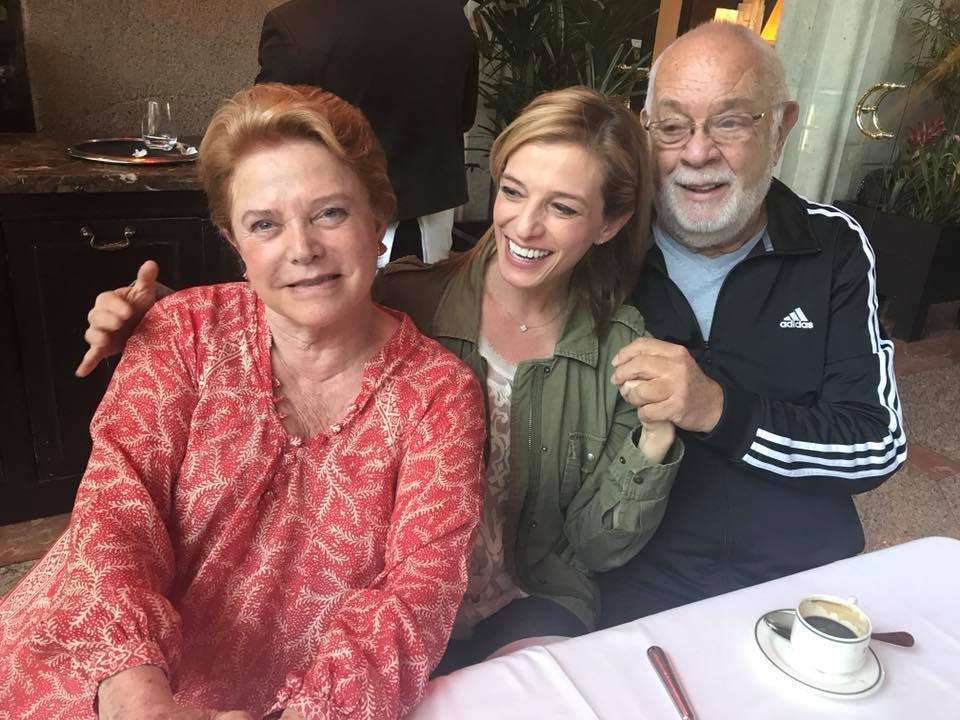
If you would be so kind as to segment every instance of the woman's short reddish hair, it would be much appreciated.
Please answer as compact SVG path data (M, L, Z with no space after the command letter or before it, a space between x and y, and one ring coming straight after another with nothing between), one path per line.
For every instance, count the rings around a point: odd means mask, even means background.
M335 95L313 86L264 83L242 89L222 104L211 119L199 149L198 164L199 177L208 199L211 220L222 229L230 231L231 185L234 171L241 159L252 150L289 140L307 139L318 142L354 171L366 190L375 216L386 225L396 213L396 199L388 178L385 154L371 127L361 111Z

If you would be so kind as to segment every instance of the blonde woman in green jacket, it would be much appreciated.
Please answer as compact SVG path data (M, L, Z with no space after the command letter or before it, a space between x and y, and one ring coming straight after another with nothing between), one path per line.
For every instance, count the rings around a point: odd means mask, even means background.
M491 149L491 174L497 187L492 227L469 254L432 266L402 260L387 266L374 288L377 301L408 313L423 332L435 338L469 365L486 387L489 437L486 500L471 563L469 583L439 675L476 662L513 640L544 635L576 635L594 629L601 601L591 574L618 567L633 557L655 532L663 513L683 449L670 422L644 424L611 381L613 357L620 348L647 332L638 311L622 304L638 273L649 244L649 215L653 190L647 137L633 114L617 101L582 87L541 94L498 136ZM156 266L144 268L136 287L98 296L87 335L92 348L78 372L89 371L103 355L115 350L156 296Z

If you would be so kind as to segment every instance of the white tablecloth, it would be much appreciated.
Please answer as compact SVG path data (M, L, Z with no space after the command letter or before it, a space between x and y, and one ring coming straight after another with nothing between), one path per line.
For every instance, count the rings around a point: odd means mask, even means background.
M615 628L547 646L533 646L430 682L424 702L409 716L413 720L531 720L677 720L678 715L647 658L646 649L655 644L663 647L672 661L699 720L780 720L820 718L887 720L960 720L960 541L937 537L917 540L664 612ZM878 630L909 630L918 642L910 649L874 642L873 646L887 674L882 687L871 696L849 701L820 697L774 668L759 651L754 638L755 621L768 610L793 606L798 597L818 593L857 597Z

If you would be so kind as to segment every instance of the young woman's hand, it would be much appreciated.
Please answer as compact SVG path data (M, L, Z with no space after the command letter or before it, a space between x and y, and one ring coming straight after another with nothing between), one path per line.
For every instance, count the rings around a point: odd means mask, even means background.
M676 434L676 429L673 423L669 421L644 421L641 416L641 433L637 444L638 448L647 458L656 463L662 463L674 441Z
M120 352L146 312L158 299L158 291L162 288L157 281L159 270L157 263L147 260L139 269L136 279L132 285L103 293L97 296L94 306L88 315L89 326L84 336L90 347L74 373L79 377L87 377L103 359Z

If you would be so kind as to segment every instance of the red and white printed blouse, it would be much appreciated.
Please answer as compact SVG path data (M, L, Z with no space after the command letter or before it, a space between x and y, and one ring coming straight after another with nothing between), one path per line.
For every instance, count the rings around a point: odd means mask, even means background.
M0 719L95 719L94 702L99 682L129 667L153 663L167 672L179 702L193 706L246 710L256 717L284 707L294 708L309 720L343 718L395 719L412 709L444 647L467 580L467 560L479 515L485 423L481 389L468 369L399 313L400 327L365 367L361 390L341 422L311 440L286 433L274 408L269 334L261 300L244 284L227 284L179 292L151 309L129 344L91 426L93 449L67 532L0 605Z

